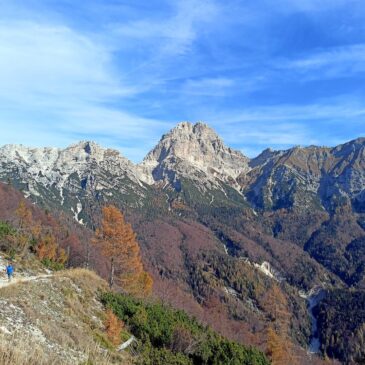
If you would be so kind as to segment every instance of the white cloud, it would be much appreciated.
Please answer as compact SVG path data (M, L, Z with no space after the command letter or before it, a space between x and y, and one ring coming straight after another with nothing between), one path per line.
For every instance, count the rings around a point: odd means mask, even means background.
M111 50L94 40L66 27L47 25L43 23L25 22L0 22L0 108L2 112L0 116L0 124L10 126L10 130L3 130L0 143L19 141L19 136L14 135L16 130L22 130L23 143L30 144L39 143L41 135L45 145L55 141L54 134L59 132L59 140L70 142L79 136L83 138L92 135L108 136L113 141L119 136L121 144L134 139L145 153L144 141L148 142L149 138L148 130L158 132L166 125L156 120L140 117L131 113L108 105L114 102L136 95L141 91L137 87L123 82L113 65ZM25 133L30 127L32 132Z
M114 32L121 37L122 40L129 39L139 40L144 44L149 43L155 54L155 58L158 59L175 55L181 55L188 52L205 24L214 22L219 13L217 3L212 0L185 0L174 3L172 15L163 18L149 19L142 19L134 21L115 27Z
M1 22L0 27L0 79L2 86L0 90L0 96L2 100L8 100L12 102L21 102L41 103L45 100L54 102L56 106L60 104L60 98L85 102L102 102L114 97L129 96L137 91L131 87L122 84L114 70L109 51L101 45L67 27L51 26L28 22L18 23L19 22L7 23Z
M295 70L303 74L306 74L306 79L321 79L330 78L353 75L353 74L365 72L365 44L354 45L337 47L333 47L315 52L303 58L286 61L281 61L277 63L278 67L291 70Z

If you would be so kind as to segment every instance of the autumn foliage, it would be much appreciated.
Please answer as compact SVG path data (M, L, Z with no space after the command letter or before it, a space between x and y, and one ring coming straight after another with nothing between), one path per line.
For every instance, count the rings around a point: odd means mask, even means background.
M15 213L16 220L15 225L17 229L17 234L12 237L13 246L23 257L30 248L34 252L40 260L45 260L57 263L62 265L67 261L68 257L65 250L59 246L58 237L58 231L49 227L44 226L39 222L34 219L31 209L27 205L24 199L20 201Z
M265 310L269 315L269 320L273 321L274 329L283 336L285 336L288 334L288 330L290 326L291 315L288 307L288 303L287 299L285 295L278 285L273 284L265 293L262 299L262 305Z
M123 213L114 206L110 205L103 208L103 216L101 226L96 231L94 243L100 246L104 256L110 260L110 272L109 283L111 287L116 283L126 292L138 296L147 296L151 293L153 282L149 274L144 270L141 258L140 249L134 232L130 224L126 222Z
M267 330L267 350L266 352L271 361L272 365L282 365L287 364L287 358L285 343L282 337L279 336L271 326Z
M35 248L37 255L39 259L43 260L47 259L58 263L63 264L67 261L67 256L66 251L58 246L56 239L53 235L49 233L39 239L39 241Z
M288 306L288 302L286 297L278 285L274 284L265 294L263 301L263 306L270 316L271 324L267 328L267 339L266 353L270 360L272 365L285 365L289 364L294 365L298 364L297 360L294 354L293 347L289 334L290 323L291 317Z
M104 323L107 336L110 341L113 345L117 345L120 343L121 333L121 332L123 328L123 322L115 315L111 309L106 310L106 317Z

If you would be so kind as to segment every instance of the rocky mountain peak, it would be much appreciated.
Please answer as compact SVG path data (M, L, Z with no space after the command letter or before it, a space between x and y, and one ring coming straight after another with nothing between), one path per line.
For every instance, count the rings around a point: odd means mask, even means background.
M158 144L146 157L144 162L152 161L159 162L167 158L172 157L186 161L203 168L202 163L211 162L217 158L223 159L238 158L246 161L247 160L239 151L235 151L225 146L222 140L212 128L201 122L194 124L187 122L180 123L168 133L163 136Z
M162 137L158 144L146 157L140 166L143 170L145 176L152 176L154 181L165 179L168 175L167 171L174 170L180 175L193 176L195 171L199 171L204 173L206 178L215 180L218 178L224 180L237 177L242 172L248 170L248 159L240 152L227 147L215 131L206 124L201 122L194 124L187 122L182 122Z

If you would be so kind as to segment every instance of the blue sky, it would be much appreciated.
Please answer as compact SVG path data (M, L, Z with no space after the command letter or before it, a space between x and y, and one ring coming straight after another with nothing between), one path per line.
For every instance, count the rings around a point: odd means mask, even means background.
M205 121L221 135L227 144L250 156L255 156L265 148L285 149L295 145L335 145L365 134L365 5L363 0L158 0L87 0L0 0L0 144L17 143L33 146L53 145L63 147L79 140L95 140L105 146L116 148L133 161L140 161L164 133L180 121Z

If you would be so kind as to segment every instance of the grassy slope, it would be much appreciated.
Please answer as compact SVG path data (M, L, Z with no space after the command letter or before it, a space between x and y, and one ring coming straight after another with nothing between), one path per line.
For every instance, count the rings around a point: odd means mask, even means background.
M76 269L59 272L48 278L42 278L29 282L19 283L0 289L0 337L1 341L0 354L0 365L10 364L14 365L21 364L37 365L48 364L101 364L130 364L129 355L116 354L106 338L103 327L104 309L98 298L98 291L106 289L106 283L94 273L81 269Z
M118 294L110 293L104 280L92 272L84 269L74 269L57 272L46 276L40 270L38 279L35 267L31 272L31 276L27 277L27 270L17 263L17 282L0 288L0 365L78 364L82 365L131 364L155 365L162 364L226 364L229 359L233 364L268 365L267 361L262 353L227 340L188 316L185 312L174 310L158 303L146 302ZM104 322L106 306L110 304L108 299L115 298L120 302L129 303L128 311L122 314L117 311L126 326L121 334L120 342L125 341L133 332L138 341L132 352L137 356L133 357L127 352L117 353L105 334ZM188 352L186 347L192 344L186 337L192 335L193 347Z

